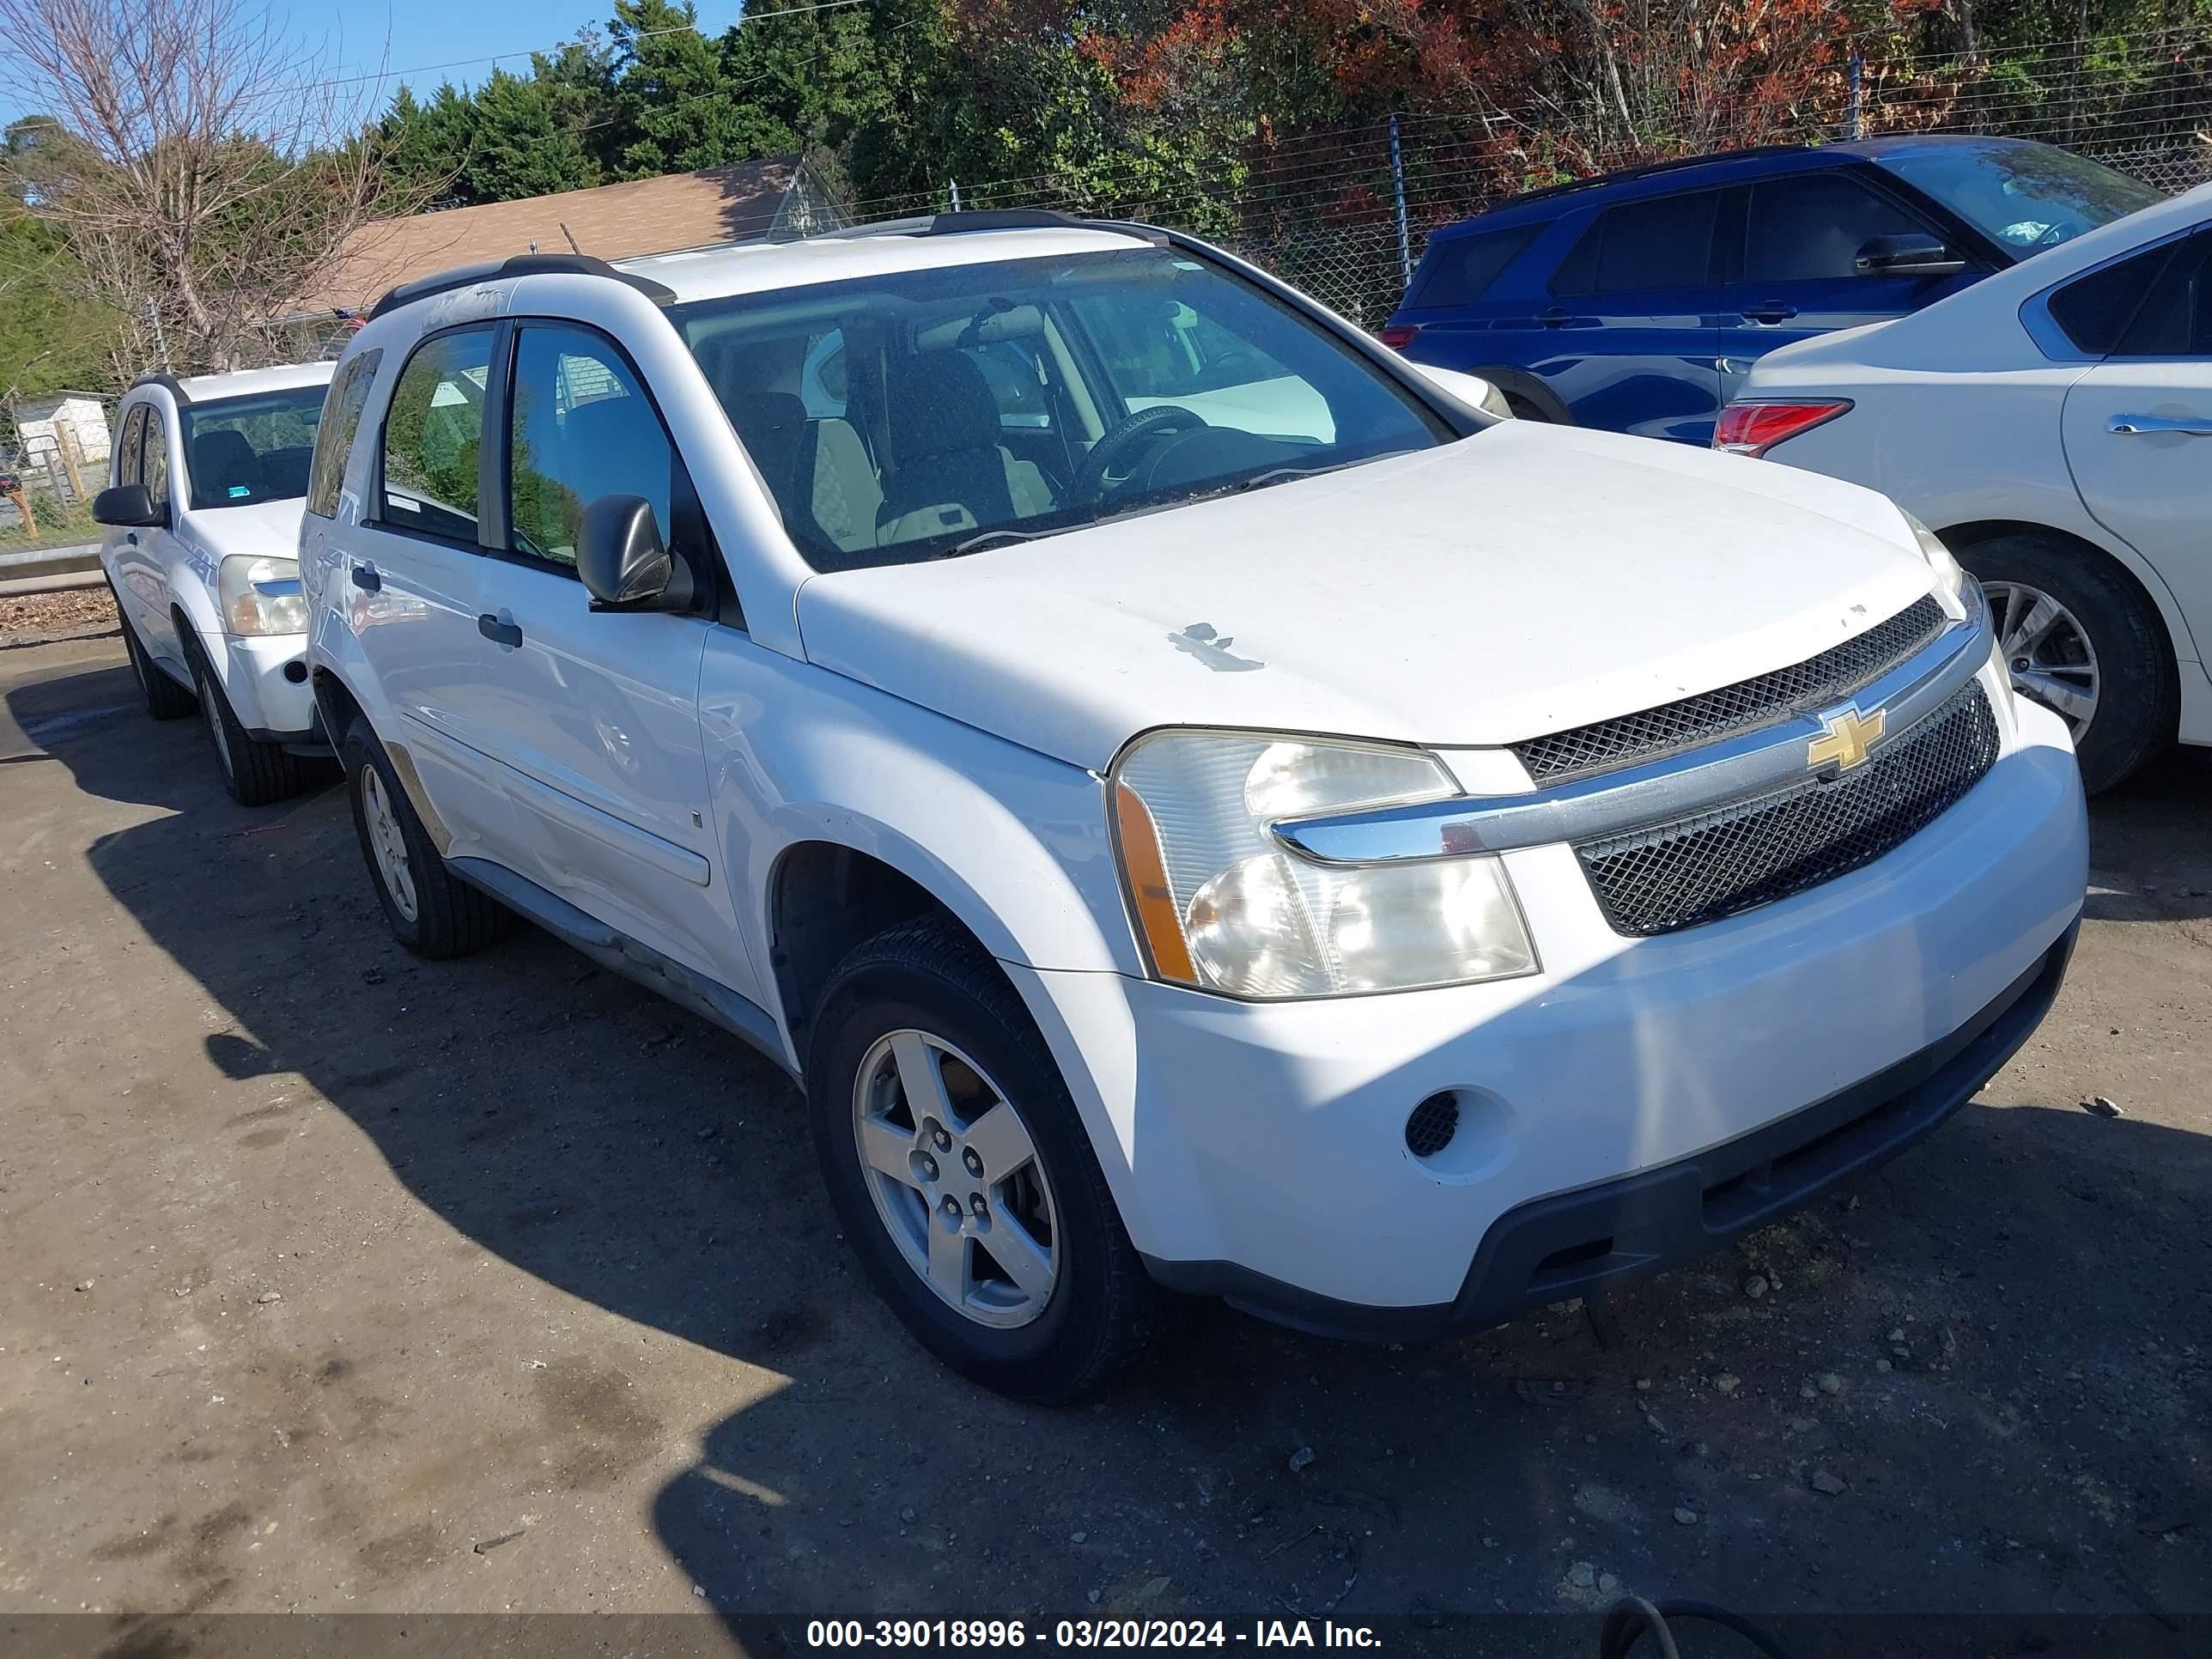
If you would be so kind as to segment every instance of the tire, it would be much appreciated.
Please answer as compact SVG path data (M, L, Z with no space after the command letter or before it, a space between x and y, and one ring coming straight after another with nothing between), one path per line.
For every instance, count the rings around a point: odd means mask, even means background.
M1065 1404L1106 1389L1140 1356L1156 1329L1162 1300L1130 1241L1066 1084L1024 1008L997 966L965 932L942 916L927 916L899 926L857 947L836 969L821 998L805 1073L809 1105L824 1182L838 1218L873 1285L918 1341L957 1372L995 1392L1036 1404ZM934 1109L918 1110L888 1076L906 1076L902 1054L885 1054L893 1033L930 1042L933 1070L947 1091L944 1139L925 1133ZM908 1253L953 1238L942 1207L948 1197L962 1213L955 1249L974 1285L974 1312L956 1309ZM907 1121L875 1121L895 1137L911 1127L912 1140L876 1138L888 1159L921 1158L912 1176L890 1179L862 1161L860 1127L863 1100L896 1099ZM1025 1134L1030 1164L1021 1162L1021 1141L992 1133L979 1109L987 1092L1013 1109L1012 1134ZM1027 1287L991 1253L994 1235L1006 1249L1024 1240L1035 1246ZM971 1131L1000 1167L965 1162ZM1036 1294L1036 1261L1048 1256L1048 1288ZM988 1215L973 1211L980 1188Z
M315 781L310 762L285 751L280 745L252 738L238 720L224 691L210 670L203 650L195 644L186 647L200 708L214 746L225 788L235 802L252 808L295 797Z
M513 929L514 915L486 895L454 876L428 835L380 743L364 719L355 720L340 747L347 792L365 863L393 936L403 947L425 959L449 959L472 953L505 938ZM398 877L387 877L378 845L386 835L395 837L401 857Z
M193 693L185 689L156 665L138 638L137 629L110 584L111 597L115 599L118 620L130 663L138 681L149 717L156 720L171 720L185 717L197 711L198 703Z
M2075 731L2075 750L2086 791L2094 793L2112 787L2155 757L2172 740L2177 728L2179 687L2172 658L2159 618L2122 571L2094 550L2051 537L2021 532L1993 538L1959 550L1959 560L1990 592L2002 641L2010 599L2045 595L2068 613L2068 621L2037 643L2039 653L2062 647L2068 625L2078 629L2094 669L2094 702L2087 721ZM2015 688L2032 699L2056 707L2038 687L2081 684L2081 671L2061 668L2059 674L2022 674L2021 664L2043 659L2011 656Z

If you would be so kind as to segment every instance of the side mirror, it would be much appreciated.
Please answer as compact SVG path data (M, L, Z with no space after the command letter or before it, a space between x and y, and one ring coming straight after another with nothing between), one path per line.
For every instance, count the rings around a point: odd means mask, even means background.
M101 525L117 527L165 527L167 522L166 510L155 505L146 486L142 483L125 483L104 489L94 496L92 505L93 518Z
M1855 270L1861 276L1936 276L1954 274L1966 269L1967 262L1933 235L1918 233L1873 237L1860 248L1855 258Z
M679 611L690 608L696 593L690 569L663 544L651 505L641 496L609 494L586 505L577 533L576 556L579 575L590 595L592 610Z

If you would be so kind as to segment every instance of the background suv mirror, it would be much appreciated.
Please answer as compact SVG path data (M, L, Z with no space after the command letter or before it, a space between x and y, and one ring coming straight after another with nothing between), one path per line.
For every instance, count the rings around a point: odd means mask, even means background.
M679 611L690 608L695 593L689 568L670 552L660 538L652 506L641 496L610 494L592 501L584 510L577 534L576 556L579 574L592 597L592 609Z
M118 527L162 527L167 525L166 511L155 505L147 487L142 483L124 483L101 489L94 498L92 508L93 518L100 524Z
M1922 233L1877 236L1869 240L1859 250L1854 262L1858 274L1869 276L1946 275L1966 270L1967 262L1936 238Z

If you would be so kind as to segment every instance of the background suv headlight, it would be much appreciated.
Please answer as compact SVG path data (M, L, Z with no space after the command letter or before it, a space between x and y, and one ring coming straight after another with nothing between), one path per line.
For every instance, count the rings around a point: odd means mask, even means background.
M1270 832L1279 820L1453 796L1460 792L1440 761L1417 749L1243 733L1169 731L1137 739L1115 763L1109 785L1125 889L1153 971L1159 978L1249 999L1285 999L1407 989L1505 977L1534 971L1535 957L1505 873L1494 857L1470 856L1353 866L1322 866L1289 853Z
M296 560L234 554L222 560L218 578L219 597L226 630L235 636L253 636L304 633L307 628L307 608Z

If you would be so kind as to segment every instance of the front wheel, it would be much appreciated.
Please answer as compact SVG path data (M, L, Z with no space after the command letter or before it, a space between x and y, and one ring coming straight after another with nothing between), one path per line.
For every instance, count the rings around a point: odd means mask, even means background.
M998 1392L1036 1403L1066 1403L1104 1389L1143 1351L1153 1328L1157 1294L1127 1235L1069 1092L1027 1012L989 956L950 921L927 916L880 934L848 956L824 991L805 1074L823 1178L838 1217L873 1285L917 1340L956 1370Z
M189 652L199 707L213 744L226 790L240 805L258 806L271 804L303 793L313 781L310 762L286 751L281 745L256 739L241 725L202 653L195 647Z
M425 959L446 959L473 952L502 938L513 926L513 914L452 873L402 787L391 760L365 719L356 719L340 748L358 839L382 908L397 942Z
M2178 684L2160 623L2118 571L2092 550L2039 535L2018 534L1994 538L1961 550L1959 560L1981 583L1990 605L1993 626L2015 691L2057 712L2069 726L2085 788L2093 794L2121 781L2161 750L2175 732Z

